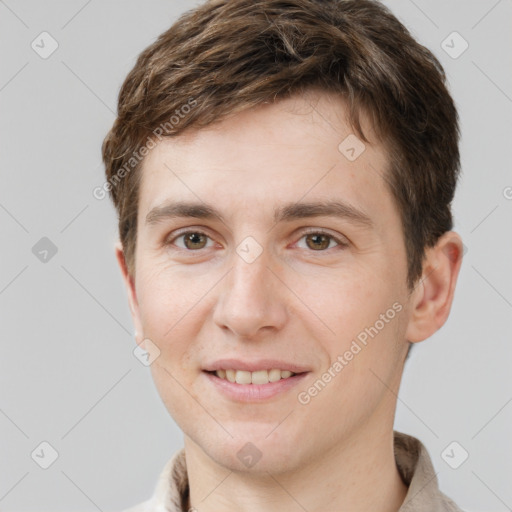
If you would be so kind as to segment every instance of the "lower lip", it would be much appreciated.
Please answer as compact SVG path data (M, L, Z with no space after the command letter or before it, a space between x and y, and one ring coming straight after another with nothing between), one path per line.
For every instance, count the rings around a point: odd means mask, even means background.
M212 384L222 393L228 397L235 400L245 402L257 402L269 399L294 387L305 378L308 372L301 373L275 382L270 382L266 384L257 385L253 384L243 384L233 383L225 379L220 378L211 373L203 372Z

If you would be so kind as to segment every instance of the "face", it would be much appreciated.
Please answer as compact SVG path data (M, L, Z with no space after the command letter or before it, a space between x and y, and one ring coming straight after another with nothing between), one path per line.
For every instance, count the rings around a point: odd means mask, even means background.
M130 298L135 325L151 354L157 346L159 354L151 365L152 376L164 404L187 438L214 460L228 468L251 471L289 471L317 458L324 459L362 432L375 435L392 427L396 399L390 388L397 392L407 345L405 340L408 310L405 245L399 215L383 177L388 165L385 151L363 117L363 129L370 139L363 150L343 118L347 108L339 97L311 92L308 96L296 97L241 113L214 126L160 142L146 158L143 168L138 215L135 277ZM297 375L264 384L257 383L288 374L277 372L246 373L250 370L291 370ZM212 373L214 369L237 370L234 384ZM243 462L244 449L262 456L253 469Z

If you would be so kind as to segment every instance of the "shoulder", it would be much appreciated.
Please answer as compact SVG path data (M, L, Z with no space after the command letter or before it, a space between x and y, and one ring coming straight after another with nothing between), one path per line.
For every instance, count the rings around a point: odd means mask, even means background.
M442 504L442 511L445 512L467 512L462 509L451 499L446 495L444 493L440 492L440 500Z

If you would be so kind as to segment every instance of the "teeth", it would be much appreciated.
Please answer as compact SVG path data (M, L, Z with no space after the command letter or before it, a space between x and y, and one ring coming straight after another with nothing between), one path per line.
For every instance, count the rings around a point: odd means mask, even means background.
M217 370L215 373L217 377L228 380L233 383L235 382L239 384L265 384L271 382L275 382L281 379L284 379L296 374L287 370L272 369L270 370L261 370L253 372L229 369L227 370Z

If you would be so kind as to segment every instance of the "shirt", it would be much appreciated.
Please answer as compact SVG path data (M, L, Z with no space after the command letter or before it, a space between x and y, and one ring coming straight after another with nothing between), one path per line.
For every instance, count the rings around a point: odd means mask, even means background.
M394 451L396 463L400 476L408 488L405 500L397 512L464 512L447 496L440 491L437 478L429 455L424 445L413 436L394 431ZM152 498L123 512L187 512L187 506L189 494L188 478L186 465L185 450L183 447L167 462L158 479Z

